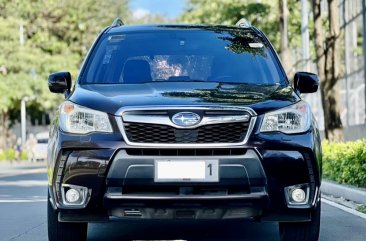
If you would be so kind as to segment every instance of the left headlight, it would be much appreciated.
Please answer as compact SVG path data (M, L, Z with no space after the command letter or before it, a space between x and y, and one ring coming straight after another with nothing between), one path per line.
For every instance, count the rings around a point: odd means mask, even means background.
M305 102L300 100L300 102L285 108L271 112L265 114L260 130L262 132L282 132L288 134L301 133L306 131L310 128L311 120L311 111L309 105Z
M85 134L93 132L97 132L110 133L112 132L112 128L107 114L106 113L94 110L77 105L69 101L65 101L60 107L60 126L61 130L69 133L80 134Z

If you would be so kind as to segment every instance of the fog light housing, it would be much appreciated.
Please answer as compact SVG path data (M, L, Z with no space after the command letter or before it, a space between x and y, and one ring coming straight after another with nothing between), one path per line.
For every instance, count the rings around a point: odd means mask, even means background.
M86 187L79 186L75 185L66 184L62 184L61 188L62 190L61 194L62 196L62 205L66 208L85 208L90 198L91 190Z
M297 185L285 187L285 195L287 203L290 206L296 206L307 205L309 201L309 195L310 191L309 184L301 184Z

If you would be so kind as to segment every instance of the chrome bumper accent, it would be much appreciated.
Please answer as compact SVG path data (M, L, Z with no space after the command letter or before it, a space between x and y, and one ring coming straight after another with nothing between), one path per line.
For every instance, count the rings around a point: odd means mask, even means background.
M232 195L170 195L158 196L136 195L124 195L117 193L107 193L105 196L106 199L117 200L136 200L147 201L152 200L150 201L157 200L182 201L193 200L197 201L204 200L213 201L226 200L230 201L231 200L246 200L244 199L253 200L262 199L268 197L268 193L264 192L257 192L248 194Z

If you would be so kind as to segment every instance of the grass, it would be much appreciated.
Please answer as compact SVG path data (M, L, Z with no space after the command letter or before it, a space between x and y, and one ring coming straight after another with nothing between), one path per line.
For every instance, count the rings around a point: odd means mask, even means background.
M364 205L360 205L355 209L358 211L366 214L366 206Z

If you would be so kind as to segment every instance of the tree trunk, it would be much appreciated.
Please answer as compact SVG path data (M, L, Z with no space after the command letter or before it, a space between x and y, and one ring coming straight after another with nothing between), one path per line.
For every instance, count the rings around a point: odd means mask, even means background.
M328 16L329 22L329 36L325 42L321 13L321 0L312 0L313 13L316 56L316 59L318 74L321 81L321 94L324 116L325 135L326 139L333 141L343 141L343 129L340 114L340 105L339 101L340 99L339 80L340 52L339 54L340 41L339 12L336 0L328 0L329 8Z
M5 131L3 121L3 116L1 112L0 114L0 152L4 150L5 148L5 137L4 135Z
M325 116L327 116L327 139L334 141L343 141L343 128L340 115L340 82L339 84L340 76L340 54L341 40L340 36L339 15L338 0L328 0L329 36L326 42L325 66L325 72L326 82L323 88L325 89L326 96L325 100L326 106Z
M287 4L287 0L279 0L279 23L281 39L281 46L280 55L282 62L283 65L286 72L287 76L292 77L291 75L293 74L291 56L291 52L289 47L288 34L288 17L289 13Z
M314 36L316 55L316 61L318 74L321 84L321 97L323 109L325 109L325 94L323 86L324 86L326 81L325 72L325 57L324 40L324 36L322 20L321 11L321 0L312 0L313 15L314 27ZM325 126L325 135L327 139L327 126L324 122ZM325 111L323 111L324 113L324 117L325 115Z
M0 119L1 117L0 126L0 149L4 150L3 151L9 148L8 137L9 133L8 128L9 121L8 119L8 115L6 112L2 112L1 114L0 112Z

